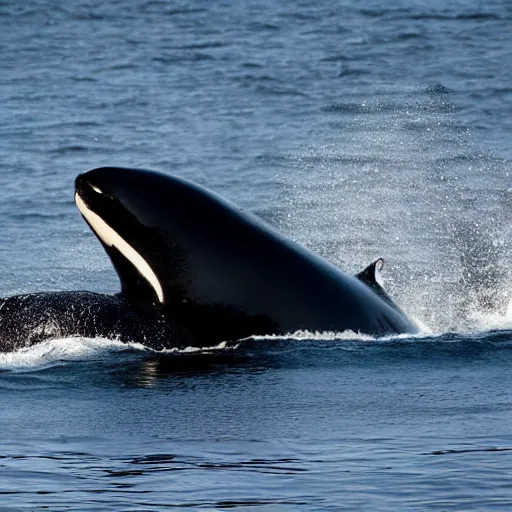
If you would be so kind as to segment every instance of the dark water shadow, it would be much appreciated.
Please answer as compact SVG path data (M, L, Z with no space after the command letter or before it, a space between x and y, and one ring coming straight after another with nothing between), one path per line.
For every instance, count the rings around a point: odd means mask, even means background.
M445 367L470 364L490 359L501 365L512 364L512 331L507 329L473 333L449 333L411 337L393 337L378 339L363 337L346 338L327 333L325 337L321 335L259 338L246 339L224 347L201 351L159 352L127 346L125 350L99 352L80 360L54 360L51 365L19 370L5 370L0 372L0 389L16 391L74 389L88 387L105 388L174 387L205 378L213 382L218 378L224 379L237 374L251 375L281 370L321 370L332 369L349 372L352 368L398 367L410 368L414 366L436 364Z

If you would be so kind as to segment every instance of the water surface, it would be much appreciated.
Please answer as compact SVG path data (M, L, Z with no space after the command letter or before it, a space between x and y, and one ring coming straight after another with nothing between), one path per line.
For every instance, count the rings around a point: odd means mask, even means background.
M7 510L340 510L504 510L511 507L511 322L505 311L510 300L512 77L511 7L509 1L403 2L273 2L258 0L238 3L191 1L68 1L0 2L0 48L2 53L0 151L0 295L70 288L115 293L119 286L110 262L73 205L73 184L76 174L103 165L143 167L186 176L219 192L348 271L356 272L378 257L385 257L387 288L407 312L427 325L432 333L415 338L373 339L342 333L295 333L287 337L249 340L209 351L159 354L109 340L65 339L0 357L0 510Z

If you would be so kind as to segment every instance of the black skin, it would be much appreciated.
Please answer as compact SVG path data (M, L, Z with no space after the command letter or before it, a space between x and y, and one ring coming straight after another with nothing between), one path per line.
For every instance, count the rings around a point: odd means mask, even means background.
M355 276L359 280L364 283L388 304L404 315L403 311L396 305L389 295L378 282L377 277L377 273L383 268L384 264L383 258L379 258L373 262Z
M0 300L0 346L4 352L14 351L50 339L78 336L93 338L99 337L119 340L125 342L134 342L149 346L156 350L162 350L170 346L183 347L193 345L206 346L211 343L208 334L208 326L217 321L222 314L219 310L207 310L201 314L193 308L186 308L179 317L182 322L169 322L164 319L141 312L126 301L122 294L108 295L85 291L67 291L63 292L46 292L15 296ZM356 276L393 306L397 307L375 279L375 270L381 259L372 263ZM197 330L191 335L184 326L193 323L194 317L203 317L205 329L199 336ZM274 327L264 318L256 318L251 329L255 332L267 332ZM241 329L244 333L246 318L240 317ZM229 317L226 321L234 322L233 314L225 313ZM238 336L234 334L234 340L243 337L242 333ZM206 318L208 312L216 318Z
M140 315L130 307L121 295L108 295L84 291L67 291L65 292L46 292L14 296L0 300L0 347L3 352L14 351L50 339L78 336L91 338L102 337L127 342L134 341L144 344L148 339L155 348L163 348L169 344L168 340L174 337L173 327L165 322L149 322L147 317Z
M126 301L122 294L109 295L85 291L65 291L63 292L45 292L13 296L0 300L0 347L2 352L10 352L48 340L77 336L89 338L104 338L141 344L156 350L174 347L183 348L190 346L203 347L212 346L212 341L207 328L225 314L234 324L237 320L231 312L227 314L221 310L197 311L193 308L184 308L176 317L179 321L170 321L158 315L150 315L139 311ZM254 333L266 332L268 326L266 318L254 318L251 329ZM243 326L232 325L233 332L240 328L240 335L235 334L232 339L242 338L245 332L247 319L242 316L238 321ZM190 327L198 317L202 323L192 330Z
M390 299L386 300L366 283L346 274L318 256L284 238L260 220L246 213L210 191L183 179L150 171L116 168L99 168L77 177L76 192L88 209L96 214L125 241L149 264L163 290L163 300L159 299L154 287L119 250L106 244L96 232L120 277L121 293L113 296L84 292L54 292L7 298L0 302L0 350L9 351L53 337L71 336L106 337L138 342L155 349L189 346L203 347L258 334L283 334L300 330L341 332L347 330L378 336L390 334L417 332L417 328Z

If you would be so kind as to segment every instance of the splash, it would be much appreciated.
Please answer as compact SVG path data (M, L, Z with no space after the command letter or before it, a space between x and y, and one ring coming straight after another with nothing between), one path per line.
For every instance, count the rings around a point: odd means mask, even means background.
M278 226L290 236L349 272L356 273L376 258L384 257L388 263L385 276L386 286L392 296L409 315L419 319L435 332L463 331L502 327L512 286L512 274L509 263L509 255L512 249L510 163L481 151L474 142L471 128L463 125L457 118L457 110L449 91L428 90L422 91L382 91L369 102L362 102L357 109L346 109L340 104L325 109L326 141L290 158L287 173L280 176L284 186L284 208Z

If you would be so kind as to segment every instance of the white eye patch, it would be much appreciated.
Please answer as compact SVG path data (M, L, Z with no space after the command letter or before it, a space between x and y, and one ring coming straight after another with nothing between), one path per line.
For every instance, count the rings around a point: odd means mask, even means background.
M164 297L161 285L157 277L145 259L96 213L89 209L81 198L78 193L75 193L75 201L80 211L87 221L95 233L107 246L116 248L127 260L131 262L140 274L144 277L154 290L160 302L164 304Z

